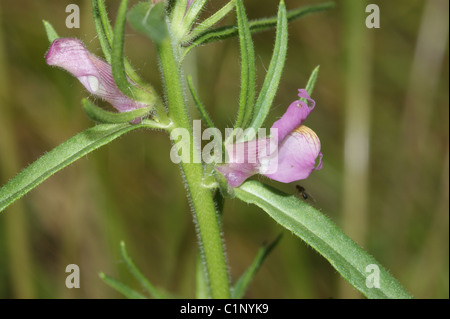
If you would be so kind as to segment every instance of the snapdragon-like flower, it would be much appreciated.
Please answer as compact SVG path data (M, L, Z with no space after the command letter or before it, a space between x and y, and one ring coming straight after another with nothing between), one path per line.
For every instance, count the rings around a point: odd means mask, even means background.
M215 168L223 174L231 187L238 187L249 177L256 174L261 174L280 182L287 183L307 178L315 170L320 170L322 166L322 157L320 140L314 131L302 124L315 107L315 101L310 98L306 90L300 88L298 96L307 100L307 104L301 100L294 101L281 118L272 125L271 132L276 134L271 138L267 138L240 143L227 145L228 163ZM275 153L271 148L274 142L278 148ZM316 161L317 157L321 159L316 167Z
M85 87L90 93L103 99L110 103L116 109L120 112L125 112L130 111L147 106L147 105L131 99L120 91L113 79L112 70L111 66L104 61L88 51L84 45L80 40L72 38L57 38L51 45L45 57L47 64L59 67L67 71L77 78ZM129 85L134 85L131 81Z

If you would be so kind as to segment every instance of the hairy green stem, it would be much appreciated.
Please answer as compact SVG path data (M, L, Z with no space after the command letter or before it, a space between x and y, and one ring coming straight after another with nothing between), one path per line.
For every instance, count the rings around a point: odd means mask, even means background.
M189 131L190 149L195 160L181 163L183 173L195 220L197 224L197 228L202 254L203 260L206 266L207 274L211 295L214 298L230 298L229 280L220 228L218 219L216 215L212 191L203 185L204 170L203 166L198 159L199 154L191 151L196 149L194 142L193 133L186 106L183 87L183 83L180 70L180 66L174 52L170 38L167 38L158 45L158 49L164 80L169 111L169 115L173 122L170 131L179 128Z

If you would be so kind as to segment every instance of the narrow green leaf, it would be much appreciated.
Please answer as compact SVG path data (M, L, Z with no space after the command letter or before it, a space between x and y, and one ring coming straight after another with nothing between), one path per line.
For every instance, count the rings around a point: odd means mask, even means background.
M189 30L196 20L198 16L208 0L194 0L189 9L185 12L183 20L186 27Z
M111 64L111 53L112 49L111 49L113 41L113 31L108 18L104 2L104 0L91 0L92 9L93 13L93 18L99 41L104 55L107 62Z
M159 44L169 37L169 35L165 18L165 12L164 3L159 3L155 5L145 2L141 2L135 6L131 9L128 15L128 19L133 28L137 31L142 33L150 38L155 44Z
M150 114L154 108L150 107L142 108L127 112L120 113L107 111L97 106L91 102L87 99L83 99L82 102L83 107L88 117L94 121L104 124L118 124L127 123L132 121L138 118L144 117Z
M253 113L253 108L256 92L256 77L255 54L252 38L244 6L242 0L236 0L236 9L238 24L240 45L241 57L241 82L240 101L238 115L234 128L245 128Z
M145 120L140 124L135 125L127 124L114 125L110 124L101 124L80 133L61 144L35 161L7 183L0 190L0 212L15 201L36 187L41 183L60 170L84 156L102 146L111 142L122 135L130 131L141 128L152 128L153 124L149 124Z
M193 48L200 45L223 40L238 36L238 29L236 25L231 25L229 26L220 27L208 30L198 36L189 43L184 44L188 47L185 51L189 51ZM324 11L335 7L334 1L320 4L302 7L293 10L289 10L287 14L289 23L313 13ZM274 28L277 24L278 17L271 17L250 21L249 23L250 29L252 33L260 32Z
M122 0L118 11L115 25L114 30L114 37L112 48L112 57L111 61L112 71L115 83L122 93L133 99L138 100L145 103L143 100L142 91L136 87L130 84L127 77L124 66L124 41L125 23L128 5L128 0Z
M232 11L235 6L235 4L236 0L231 0L224 6L214 14L202 22L189 34L189 39L184 43L190 43L195 39L201 34L202 34L212 27L212 26L216 24Z
M127 76L141 88L145 90L145 93L141 90L128 83L128 81L122 82L121 87L129 87L130 90L124 89L133 95L131 98L139 100L150 105L155 106L157 116L160 120L165 121L166 117L161 100L153 86L144 81L133 68L127 59L123 57L123 32L121 42L122 46L117 48L116 56L114 61L116 74L119 73L119 79ZM114 31L110 23L106 9L104 0L92 0L93 17L98 36L105 58L108 63L112 64L112 54ZM121 63L117 60L122 56L123 63ZM124 20L126 16L120 17ZM125 21L122 21L124 28ZM124 67L125 72L122 71Z
M159 97L152 91L149 92L131 84L128 80L124 65L124 41L125 23L128 5L128 0L122 0L117 14L116 23L114 29L114 37L112 49L112 55L111 64L114 81L122 93L133 99L141 102L150 106L159 106L160 102ZM162 112L158 111L158 115L163 115Z
M191 75L187 76L187 83L191 94L194 100L196 106L203 119L209 128L214 128L215 126L212 120L206 110L198 95L195 90L192 80L192 79Z
M259 269L266 258L281 239L281 235L279 235L272 243L265 247L261 247L258 252L253 262L250 266L238 280L235 284L232 291L232 299L239 299L243 298L248 287L254 276Z
M96 3L100 15L102 27L103 27L106 37L111 46L112 46L113 38L113 29L110 22L106 8L105 4L105 0L93 0L97 2Z
M148 280L140 271L135 265L134 263L128 255L125 244L123 241L120 243L121 249L121 254L129 270L132 274L140 283L147 291L150 295L156 299L160 299L164 298L164 295L159 292Z
M113 42L113 29L110 22L106 9L104 0L92 0L93 16L95 25L98 37L105 57L107 62L111 64L111 58ZM141 87L152 93L156 95L156 92L153 87L144 81L142 79L136 72L131 65L127 59L124 59L125 70L130 79Z
M268 114L279 86L280 81L286 58L288 38L288 23L286 13L286 8L283 0L279 4L277 29L274 49L269 68L262 87L255 105L253 119L249 127L254 128L244 138L248 140L253 139L258 129L261 128Z
M278 223L299 237L329 261L334 268L354 287L369 298L412 298L402 286L372 257L363 250L353 241L341 231L338 227L319 211L292 195L287 194L256 181L247 181L238 188L234 189L236 197L248 203L254 204L261 208ZM379 270L380 288L369 288L367 284L368 276L373 273L373 268L369 267L375 267Z
M52 43L54 40L59 38L59 36L53 27L48 21L44 20L42 20L49 42Z
M121 282L103 273L100 273L99 276L105 283L129 299L148 299L147 297L134 290L128 286Z

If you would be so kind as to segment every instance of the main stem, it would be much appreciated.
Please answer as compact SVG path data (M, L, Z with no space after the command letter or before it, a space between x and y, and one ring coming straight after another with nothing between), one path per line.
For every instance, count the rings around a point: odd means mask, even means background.
M204 174L203 165L197 161L185 163L182 161L180 165L182 169L197 226L198 233L203 260L205 264L212 298L226 299L230 298L230 293L228 275L220 228L215 209L212 192L202 185L203 178ZM175 56L171 41L169 37L158 45L158 49L165 85L169 111L169 115L174 124L171 127L171 131L176 128L183 128L189 132L191 151L194 157L197 156L192 129L186 106L183 87L183 83L180 70L180 66Z

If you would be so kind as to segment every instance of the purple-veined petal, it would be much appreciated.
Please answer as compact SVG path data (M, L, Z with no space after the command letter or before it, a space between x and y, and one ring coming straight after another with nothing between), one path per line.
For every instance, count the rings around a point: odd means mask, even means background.
M111 66L107 63L96 56L90 53L80 40L72 38L60 38L55 40L50 47L45 57L47 64L64 69L76 77L85 87L89 92L107 101L120 112L125 112L144 107L148 105L132 100L121 92L115 83L113 78Z
M282 142L289 133L302 124L315 107L315 101L309 97L307 91L303 89L298 89L299 93L298 96L307 100L308 104L303 101L299 100L294 101L288 108L281 118L275 122L272 127L278 129L278 140Z
M278 158L275 164L272 160L269 166L277 165L277 169L272 173L263 175L280 182L287 183L307 178L314 169L318 170L322 168L322 157L320 140L314 131L303 125L301 125L291 132L288 135L279 146L278 153ZM316 168L316 160L319 156L319 162Z

